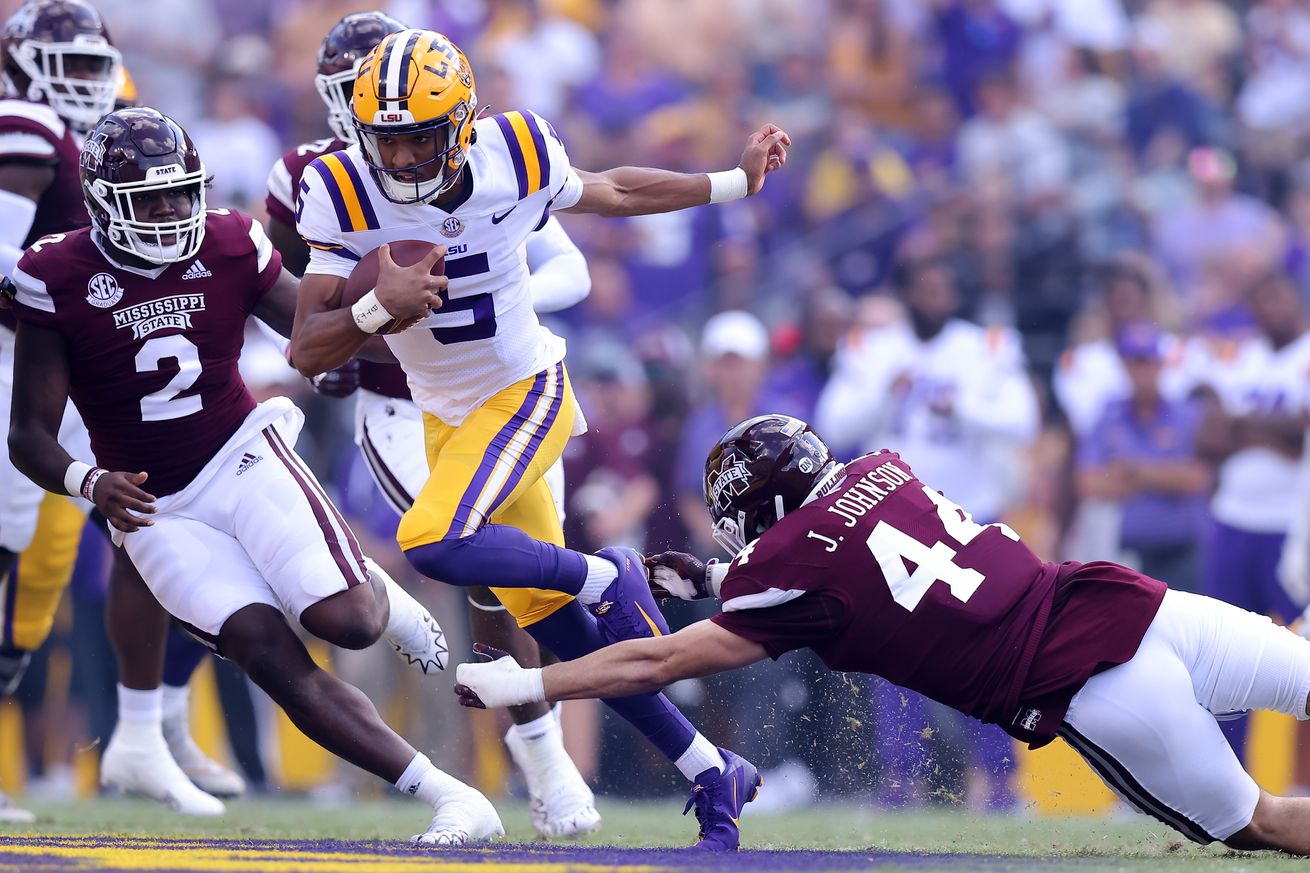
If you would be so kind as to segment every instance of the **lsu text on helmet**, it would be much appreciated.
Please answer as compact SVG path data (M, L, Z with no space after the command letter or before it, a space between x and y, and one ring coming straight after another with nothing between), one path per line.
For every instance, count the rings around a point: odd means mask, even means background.
M328 121L335 137L349 145L359 143L354 127L351 106L352 91L358 70L365 58L387 35L405 30L405 25L382 12L371 11L346 15L330 29L320 46L317 58L316 88L328 109Z
M365 58L355 82L353 102L354 121L364 158L383 193L392 202L407 204L431 201L458 182L472 143L477 104L473 74L464 54L444 36L433 31L409 29L389 35Z

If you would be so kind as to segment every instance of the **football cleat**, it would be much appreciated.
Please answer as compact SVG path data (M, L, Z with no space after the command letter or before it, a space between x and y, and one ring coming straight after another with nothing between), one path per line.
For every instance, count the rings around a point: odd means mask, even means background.
M512 759L524 775L530 802L529 812L532 825L542 838L551 839L577 837L600 830L602 819L596 808L594 795L561 744L557 744L545 762L534 760L523 739L512 728L504 738Z
M618 576L603 593L600 599L586 607L597 619L603 636L609 644L623 640L668 635L669 628L652 595L642 555L633 549L610 546L597 552L597 556L615 563L618 568Z
M182 814L198 816L218 816L226 811L222 801L206 793L192 783L171 755L161 732L154 728L127 724L120 721L105 750L101 762L100 780L103 787L151 798Z
M754 800L763 781L754 765L745 759L726 749L719 749L727 765L721 774L708 769L698 776L683 814L695 808L695 814L700 826L696 849L715 852L730 852L739 850L740 835L739 830L741 813L746 803Z
M425 833L412 836L411 840L414 844L446 847L458 847L491 840L505 833L499 817L489 800L475 789L465 785L461 791L453 792L436 807L436 813Z
M29 811L16 806L14 802L7 794L0 792L0 822L23 824L34 823L36 819L35 815Z
M206 793L219 798L238 797L246 792L246 784L239 774L207 756L192 738L185 713L182 717L163 720L163 735L172 758L194 785Z
M390 637L388 639L393 648L406 663L415 667L427 675L443 670L447 662L448 650L444 633L439 625L425 607L422 611L418 628L409 638L402 640Z

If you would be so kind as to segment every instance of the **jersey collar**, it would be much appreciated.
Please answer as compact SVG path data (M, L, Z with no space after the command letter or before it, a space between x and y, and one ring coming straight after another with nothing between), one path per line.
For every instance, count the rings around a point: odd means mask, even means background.
M120 270L151 279L156 279L164 272L173 264L165 264L149 269L142 268L122 263L110 254L107 246L103 244L99 231L94 229L91 232L92 241L105 259Z

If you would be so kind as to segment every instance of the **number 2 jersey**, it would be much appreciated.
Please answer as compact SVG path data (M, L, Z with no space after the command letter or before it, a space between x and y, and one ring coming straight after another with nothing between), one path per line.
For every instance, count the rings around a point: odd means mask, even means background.
M1003 525L976 525L965 511L920 482L896 453L881 451L852 461L837 488L786 516L733 561L720 587L723 612L712 620L731 632L762 645L774 659L793 649L809 647L832 669L876 674L1001 728L1022 740L1041 745L1055 736L1070 699L1091 675L1132 659L1164 596L1165 584L1113 564L1056 564L1044 562Z
M530 234L545 224L551 207L567 208L581 197L582 182L570 166L566 151L548 123L531 112L514 112L479 119L466 165L471 182L462 201L443 208L427 204L396 204L386 199L369 172L358 145L320 156L304 171L298 190L297 230L310 246L311 256L306 273L348 277L361 257L385 243L412 238L448 246L444 272L450 281L443 306L413 328L385 338L407 374L414 400L421 409L453 427L498 391L553 366L564 358L565 343L540 324L533 307L525 245Z
M111 470L148 472L147 491L161 497L184 489L244 423L256 404L237 371L246 320L280 275L281 259L257 222L235 211L209 210L201 250L191 259L146 270L122 265L108 257L89 228L39 239L21 258L13 278L17 287L15 310L19 321L58 332L65 343L70 375L70 396L88 427L96 463Z

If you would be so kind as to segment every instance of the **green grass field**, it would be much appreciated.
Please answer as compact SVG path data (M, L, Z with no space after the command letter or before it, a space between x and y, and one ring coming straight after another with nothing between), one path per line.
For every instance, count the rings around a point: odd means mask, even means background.
M947 810L909 813L875 813L863 808L823 805L783 815L747 815L743 821L743 847L758 850L852 850L880 853L869 861L869 869L926 871L1075 869L1080 870L1277 871L1306 870L1306 863L1270 854L1238 854L1217 847L1203 848L1187 842L1173 832L1139 818L1114 821L973 816ZM147 801L104 799L84 803L35 807L40 820L32 826L7 826L5 834L52 837L52 844L65 835L111 834L140 837L177 837L225 839L323 840L396 841L424 828L427 819L418 803L372 801L329 808L302 800L248 800L231 804L228 816L215 820L182 819ZM611 799L601 804L606 820L604 831L582 844L630 849L682 847L694 837L695 821L682 817L679 803L627 804ZM533 835L522 806L500 804L508 833L505 848L532 841ZM128 866L27 866L0 863L0 870L59 869L144 869L138 862ZM263 869L221 864L181 865L174 869ZM581 851L563 869L589 862ZM823 869L796 857L797 869ZM339 869L293 865L268 869ZM431 854L431 863L440 867L440 853ZM478 863L494 862L494 852ZM376 869L351 865L352 870Z

